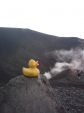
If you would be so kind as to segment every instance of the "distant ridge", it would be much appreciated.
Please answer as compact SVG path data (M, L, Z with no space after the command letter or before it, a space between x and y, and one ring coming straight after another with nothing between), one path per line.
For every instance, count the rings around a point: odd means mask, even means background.
M30 58L39 59L40 64L40 68L42 74L43 73L48 70L52 66L50 65L54 65L54 60L46 55L47 52L50 52L54 50L66 49L68 50L72 48L84 48L84 40L74 37L59 37L46 34L35 31L29 29L15 28L0 28L0 83L6 82L11 79L11 78L23 73L21 71L23 66L27 66L27 62Z

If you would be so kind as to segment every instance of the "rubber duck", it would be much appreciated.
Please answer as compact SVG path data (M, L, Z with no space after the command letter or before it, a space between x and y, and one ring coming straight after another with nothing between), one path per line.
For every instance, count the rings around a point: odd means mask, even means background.
M28 68L23 67L22 70L24 76L29 77L38 77L40 73L40 70L36 67L39 65L38 61L33 60L35 59L30 59L28 63Z

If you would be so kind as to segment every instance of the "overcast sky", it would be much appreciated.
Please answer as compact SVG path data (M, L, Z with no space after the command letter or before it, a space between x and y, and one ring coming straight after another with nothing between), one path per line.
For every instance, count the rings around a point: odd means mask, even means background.
M53 35L60 36L69 36L67 37L73 36L77 37L84 38L84 0L0 0L0 27L12 27L27 28L41 32Z

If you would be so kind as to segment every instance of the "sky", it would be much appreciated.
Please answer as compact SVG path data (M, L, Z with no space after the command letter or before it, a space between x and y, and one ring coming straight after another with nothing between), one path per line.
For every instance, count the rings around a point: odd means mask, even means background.
M71 37L72 36L82 38L84 39L84 0L0 0L0 27L11 27L22 28L26 28L37 31L44 33L63 37L63 36L67 37Z

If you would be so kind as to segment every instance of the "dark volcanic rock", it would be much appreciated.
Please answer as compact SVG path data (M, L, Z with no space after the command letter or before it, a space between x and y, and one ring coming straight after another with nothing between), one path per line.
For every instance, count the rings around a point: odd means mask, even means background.
M57 75L55 75L49 80L52 87L55 88L57 86L71 87L79 87L84 88L84 75L81 75L79 78L77 75L74 71L71 71L70 69L66 69L68 70L65 70Z
M49 93L50 93L48 87L47 89L47 85L44 85L46 84L40 81L36 78L27 78L23 76L19 76L15 78L10 80L9 83L2 88L1 87L0 93L1 91L0 96L0 113L56 113L55 103L53 99L52 98Z
M54 92L53 90L54 94L54 98L56 101L58 105L58 113L60 110L60 113L84 113L84 75L81 75L79 79L77 75L74 74L77 74L72 72L74 71L67 70L65 71L64 71L56 76L55 76L50 79L50 83L51 85L54 89L53 88Z
M60 113L84 113L84 89L83 88L71 87L68 86L68 87L61 86L61 87L56 86L55 90L54 88L55 92L54 95L55 93L54 97L59 99L59 105L60 107L61 105L60 110L62 109L65 111Z

